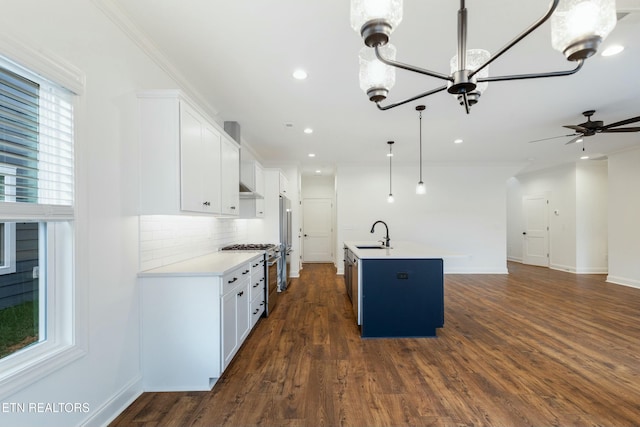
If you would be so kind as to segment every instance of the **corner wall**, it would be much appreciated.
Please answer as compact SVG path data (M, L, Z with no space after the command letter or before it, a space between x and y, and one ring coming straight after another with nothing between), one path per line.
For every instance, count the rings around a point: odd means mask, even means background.
M640 288L640 190L640 167L640 148L609 156L609 180L608 185L609 199L608 222L609 234L608 241L609 263L609 273L607 280L614 283Z
M514 166L476 165L429 165L425 168L424 181L427 187L427 195L415 195L416 167L393 166L393 191L396 201L390 205L386 200L389 190L388 167L349 165L340 165L337 170L337 245L336 249L338 272L342 274L342 245L345 240L374 241L381 237L381 233L370 234L370 227L375 220L383 220L388 224L391 242L400 240L416 242L464 255L461 259L445 260L445 273L493 273L506 274L506 181L519 168Z

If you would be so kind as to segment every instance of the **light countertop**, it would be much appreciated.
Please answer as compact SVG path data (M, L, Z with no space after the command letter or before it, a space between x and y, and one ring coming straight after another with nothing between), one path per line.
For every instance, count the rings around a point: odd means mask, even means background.
M359 259L441 259L456 258L464 258L466 255L442 249L430 247L422 244L408 241L395 241L391 240L390 248L381 247L376 249L360 249L356 246L380 246L380 242L370 241L345 241L344 245L348 247Z
M259 258L263 256L264 251L220 251L180 262L148 270L138 273L138 277L178 276L221 276L229 272L243 264Z

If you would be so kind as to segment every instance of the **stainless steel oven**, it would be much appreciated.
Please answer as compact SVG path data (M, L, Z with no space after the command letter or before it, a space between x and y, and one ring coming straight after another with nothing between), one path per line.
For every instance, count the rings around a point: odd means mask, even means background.
M265 257L265 280L266 284L265 291L265 296L266 306L264 316L269 316L277 302L280 276L279 272L281 267L281 256L278 250L278 245L272 244L233 244L220 249L226 251L232 250L235 251L264 251Z
M279 283L281 276L279 273L280 271L282 259L280 253L274 250L275 251L268 252L268 256L266 264L267 266L266 278L267 286L267 316L271 313L277 302L278 296Z

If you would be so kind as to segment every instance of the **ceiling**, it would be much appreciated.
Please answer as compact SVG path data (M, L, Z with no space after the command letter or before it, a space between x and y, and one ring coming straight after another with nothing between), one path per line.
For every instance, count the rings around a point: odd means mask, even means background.
M613 57L592 56L577 74L566 77L491 83L469 116L450 94L442 92L388 111L379 111L358 86L358 52L364 44L350 26L348 0L188 0L101 0L119 21L128 25L129 30L182 85L222 121L239 121L244 145L248 143L265 165L299 164L304 174L320 170L329 175L341 163L385 164L388 140L394 140L394 162L413 164L418 160L419 124L415 105L424 104L423 135L425 165L447 163L522 164L521 173L577 160L584 150L588 153L608 154L640 145L640 133L600 134L585 139L585 144L564 145L571 137L532 143L528 141L573 133L561 126L584 123L583 110L597 110L593 118L609 123L640 115L640 1L617 0L617 10L628 12L598 51L615 42L625 45L625 51ZM448 74L449 60L455 54L458 1L444 0L404 1L404 19L390 39L397 48L399 61ZM508 0L468 1L468 48L499 49L545 12L548 1L515 2ZM529 73L572 69L574 65L551 47L548 22L491 65L490 75ZM394 102L441 85L442 81L398 69L396 86L391 90L388 101ZM302 82L291 77L296 68L305 68L309 77ZM313 127L313 134L302 133L305 127ZM465 141L460 144L452 143L457 137Z

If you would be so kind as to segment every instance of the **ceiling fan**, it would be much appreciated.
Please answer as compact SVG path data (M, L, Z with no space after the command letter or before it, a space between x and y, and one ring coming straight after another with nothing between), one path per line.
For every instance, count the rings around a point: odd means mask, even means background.
M595 110L589 110L582 113L587 119L587 121L578 125L566 125L562 127L574 130L574 134L563 135L531 141L529 142L536 142L565 137L573 137L572 139L565 143L565 145L581 142L584 137L592 136L598 133L613 133L636 132L640 132L640 127L618 127L640 121L640 116L635 117L605 125L603 121L592 121L591 118L595 112Z

